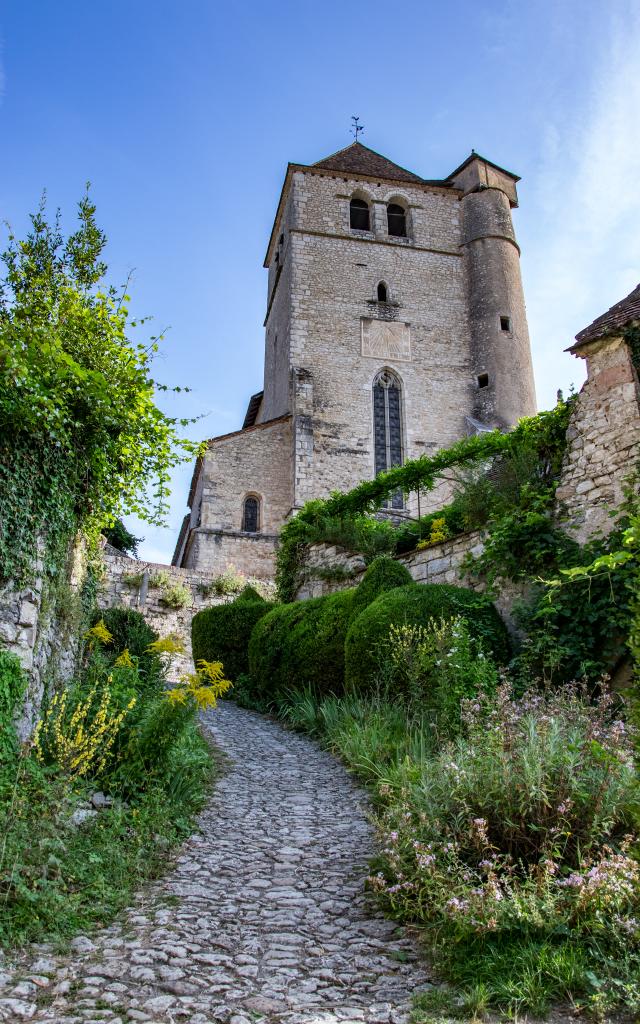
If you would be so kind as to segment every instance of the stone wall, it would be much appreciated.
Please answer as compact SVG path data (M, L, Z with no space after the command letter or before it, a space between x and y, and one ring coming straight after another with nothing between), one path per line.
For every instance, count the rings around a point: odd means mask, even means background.
M162 637L172 634L178 636L184 644L184 654L174 656L171 661L169 677L173 682L183 673L193 671L191 640L191 622L194 614L204 608L229 602L238 594L219 595L212 589L216 580L212 574L160 564L146 562L126 556L107 544L103 552L105 574L98 596L98 606L102 609L117 607L130 607L140 612L152 628ZM182 585L189 593L188 603L182 608L170 608L163 600L169 586Z
M560 485L556 494L560 505L558 513L573 537L581 544L597 533L607 535L615 523L609 514L622 503L625 478L636 468L640 450L640 391L629 348L622 338L616 336L597 340L575 348L575 354L587 360L588 377L577 400L568 431L568 445Z
M65 574L56 585L44 579L42 561L36 558L33 580L27 587L19 588L9 582L0 588L0 646L17 656L27 676L27 690L16 724L19 737L22 741L31 734L37 721L45 692L52 681L64 683L74 676L79 650L78 623L80 616L80 594L85 574L84 546L78 542L70 552Z
M196 470L190 519L184 535L184 545L174 558L179 565L205 573L220 574L231 564L244 573L262 579L272 579L275 572L275 550L278 531L290 512L292 501L292 441L290 416L211 440L207 450ZM259 498L259 530L255 534L242 531L244 499L250 495Z
M486 586L481 580L469 575L465 568L465 563L469 557L477 557L484 549L482 531L473 531L430 546L420 551L414 551L398 556L397 561L405 565L415 582L426 584L450 584L467 587L482 592ZM333 545L318 544L310 547L301 575L302 581L296 596L297 601L320 596L358 585L365 570L365 563L362 556ZM493 601L513 636L520 634L512 613L515 602L527 597L527 587L501 580L498 593L493 596Z

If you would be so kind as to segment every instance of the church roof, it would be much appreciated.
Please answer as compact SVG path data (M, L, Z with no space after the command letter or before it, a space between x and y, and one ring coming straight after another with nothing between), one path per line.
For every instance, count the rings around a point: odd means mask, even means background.
M255 425L257 417L264 395L264 391L260 391L250 397L249 403L243 424L242 430Z
M640 283L632 292L596 319L588 326L576 335L576 342L568 351L574 351L587 343L619 332L621 328L636 320L640 321Z
M355 142L326 158L316 162L311 166L315 168L345 172L407 182L423 183L424 179L400 166L359 142Z

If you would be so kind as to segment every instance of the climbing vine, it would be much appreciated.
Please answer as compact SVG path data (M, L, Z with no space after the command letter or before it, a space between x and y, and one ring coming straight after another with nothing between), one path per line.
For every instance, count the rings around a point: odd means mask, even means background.
M554 544L557 531L553 526L550 512L565 450L566 432L574 398L560 401L553 410L522 420L511 433L493 432L465 438L450 447L379 474L374 480L363 482L348 493L333 493L328 499L309 502L282 530L277 565L277 582L281 600L293 600L308 545L333 542L364 555L366 561L383 552L398 553L414 549L422 539L432 539L435 521L449 538L471 529L486 528L494 538L495 574L512 575L515 570L510 561L524 551L530 550L530 564L545 565L544 545ZM457 496L451 504L431 514L398 527L375 516L381 507L398 489L406 493L430 491L446 471L455 470L461 474ZM528 543L529 533L535 522L535 552ZM518 548L512 547L517 535Z
M130 330L145 323L130 319L126 288L118 290L103 283L107 265L101 260L106 240L95 219L95 208L87 192L78 205L78 230L64 238L58 217L50 224L44 203L31 218L31 229L23 241L11 233L2 260L7 270L0 291L0 577L23 581L31 574L39 556L49 573L59 569L70 538L79 527L90 539L124 513L132 513L151 523L161 522L167 510L168 486L172 467L197 453L197 446L179 436L179 427L191 422L166 416L155 403L156 390L168 390L155 383L150 368L161 337L152 337L147 345L130 341Z

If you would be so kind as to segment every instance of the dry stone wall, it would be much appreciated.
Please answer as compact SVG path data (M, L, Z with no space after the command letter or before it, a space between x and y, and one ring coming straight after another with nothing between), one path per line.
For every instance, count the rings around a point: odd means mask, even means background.
M78 542L69 554L67 569L67 580L63 579L55 586L44 578L42 560L37 558L33 567L34 578L28 586L19 589L12 582L0 587L0 645L18 658L27 677L27 689L16 725L19 738L24 741L32 733L38 718L43 698L50 682L64 683L72 678L76 668L79 646L77 623L80 611L80 592L85 574L84 546Z
M170 634L179 638L184 646L184 654L172 657L169 675L170 681L175 681L182 674L193 670L191 639L191 622L194 614L204 608L229 602L237 595L237 591L230 594L215 594L216 577L211 574L155 563L151 563L128 557L107 544L103 553L105 574L98 597L98 604L101 609L116 607L128 607L139 611L162 638ZM166 603L171 588L183 587L188 601L181 607L175 608ZM252 581L238 577L238 587Z

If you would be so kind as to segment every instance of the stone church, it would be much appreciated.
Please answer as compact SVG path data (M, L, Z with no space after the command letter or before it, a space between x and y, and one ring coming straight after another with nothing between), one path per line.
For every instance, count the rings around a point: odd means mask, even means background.
M205 456L197 461L173 564L216 574L231 564L249 576L272 578L278 533L286 520L308 500L349 488L385 469L452 443L463 435L495 427L509 429L523 416L536 413L536 405L527 321L511 208L517 206L516 176L474 152L444 180L424 179L357 142L312 165L288 164L265 259L268 272L263 390L251 396L241 429L209 440ZM397 516L416 514L397 495L392 512Z

